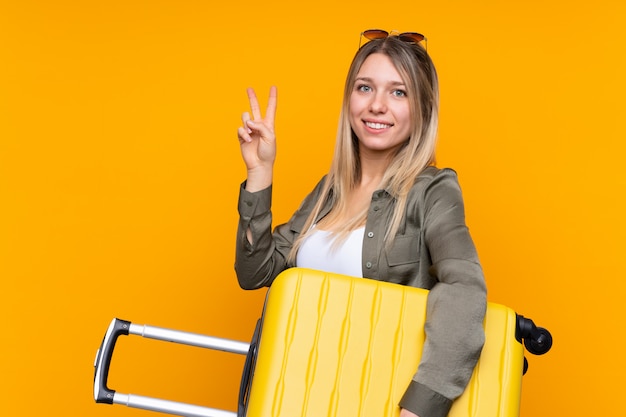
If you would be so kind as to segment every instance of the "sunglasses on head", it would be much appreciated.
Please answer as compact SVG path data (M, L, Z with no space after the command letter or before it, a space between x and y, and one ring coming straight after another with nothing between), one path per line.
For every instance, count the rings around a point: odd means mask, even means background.
M359 40L359 48L361 47L363 38L370 40L383 39L389 37L396 37L400 40L407 43L414 44L418 44L423 41L425 42L425 49L427 49L427 38L423 35L419 33L415 32L403 32L393 31L389 32L384 30L376 29L370 29L362 32Z

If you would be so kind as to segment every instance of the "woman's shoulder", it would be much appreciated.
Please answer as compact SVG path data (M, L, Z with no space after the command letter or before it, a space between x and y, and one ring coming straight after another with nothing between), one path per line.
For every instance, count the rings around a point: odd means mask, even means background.
M451 207L464 207L462 193L456 171L450 168L441 168L429 166L419 175L409 193L407 201L407 211L420 216L431 215L442 212L446 212Z
M417 180L432 180L437 178L446 177L452 177L456 178L457 174L455 170L447 167L441 168L432 165L427 167L418 175Z
M410 192L411 198L421 200L433 199L436 200L443 195L448 197L453 196L456 198L460 197L461 189L456 171L451 168L440 168L433 166L429 166L419 174Z
M458 179L456 171L451 168L439 168L435 166L427 166L418 176L413 186L414 189L426 189L438 184L451 184L455 187L458 187Z

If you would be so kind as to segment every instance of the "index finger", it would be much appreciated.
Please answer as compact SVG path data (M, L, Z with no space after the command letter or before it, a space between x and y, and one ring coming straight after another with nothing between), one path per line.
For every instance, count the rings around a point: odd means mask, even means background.
M277 89L275 85L270 88L270 92L266 112L266 119L273 128L276 113L277 105Z
M249 99L251 111L252 112L253 120L260 120L261 118L261 114L259 104L255 92L253 88L247 88L247 94Z

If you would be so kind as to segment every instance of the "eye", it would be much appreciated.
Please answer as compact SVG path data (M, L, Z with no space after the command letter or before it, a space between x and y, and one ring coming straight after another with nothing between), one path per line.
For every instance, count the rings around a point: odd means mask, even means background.
M372 91L371 87L369 85L365 84L358 84L356 87L356 91L363 92L368 92Z
M407 95L406 91L399 89L397 89L392 91L392 95L396 97L406 97Z

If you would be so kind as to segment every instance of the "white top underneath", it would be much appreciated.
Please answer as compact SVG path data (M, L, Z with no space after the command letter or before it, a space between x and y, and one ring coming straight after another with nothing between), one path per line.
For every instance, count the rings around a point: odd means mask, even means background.
M307 268L357 277L362 277L362 247L365 227L361 227L352 231L344 242L340 246L333 247L333 237L329 231L313 229L311 234L303 241L298 251L295 264L299 267Z

